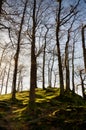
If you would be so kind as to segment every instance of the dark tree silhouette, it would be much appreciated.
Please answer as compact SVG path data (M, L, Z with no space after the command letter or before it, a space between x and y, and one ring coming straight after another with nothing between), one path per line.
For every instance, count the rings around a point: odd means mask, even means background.
M0 15L2 11L2 8L3 0L0 0Z

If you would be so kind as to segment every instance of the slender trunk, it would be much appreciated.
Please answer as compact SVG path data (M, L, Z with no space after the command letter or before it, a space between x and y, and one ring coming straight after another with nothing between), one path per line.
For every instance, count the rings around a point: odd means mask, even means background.
M6 71L6 66L5 66L2 77L1 87L1 91L0 94L2 94L2 91L4 86L4 82Z
M52 76L54 63L54 49L53 51L53 55L52 59L53 57L51 65L49 68L50 63L50 61L48 66L49 70L48 69L49 76L48 74L49 81L48 79L49 84L48 82L50 89L52 86ZM51 57L50 60L51 62Z
M66 44L65 49L65 60L66 74L66 91L69 91L70 89L70 76L69 63L69 47L70 33L70 28L68 31L68 35Z
M5 47L2 52L0 59L0 68L2 63L3 58L6 48L7 47Z
M45 63L46 51L46 42L47 34L49 30L50 29L45 26L47 30L45 34L44 40L45 40L44 46L43 57L43 81L42 88L45 89Z
M35 63L36 61L35 66L35 70L36 68L35 73L35 88L37 88L37 58L36 56Z
M53 59L52 60L51 70L50 70L51 73L50 73L51 87L52 87L52 73L53 73L53 66L54 66L54 50L53 50L53 57L52 57ZM55 48L54 48L55 49Z
M5 94L7 94L7 91L9 79L11 66L12 55L11 57L9 67L7 76L6 85Z
M0 15L2 12L2 8L3 0L0 0Z
M57 76L54 71L54 78L55 76L54 85L54 89L56 86L56 77L57 79L56 75Z
M48 87L51 88L51 71L50 66L51 56L48 62Z
M74 58L75 46L75 42L74 40L73 44L72 57L72 81L73 93L75 93L75 89L74 76Z
M18 80L18 86L17 90L19 93L20 88L21 78L21 71L20 69Z
M35 77L36 73L36 62L35 51L35 47L32 42L31 49L31 66L30 79L30 102L33 103L35 102L35 95L36 81L36 75Z
M84 32L86 27L86 25L82 27L82 42L83 54L84 62L85 72L86 70L86 53L85 42L85 38L84 34L85 36Z
M26 0L26 2L24 8L23 15L21 21L20 28L18 36L18 40L16 53L14 59L14 71L13 78L12 91L12 100L15 100L16 96L16 85L17 75L18 63L20 50L20 49L21 35L23 23L24 23L24 19L27 6L28 0Z
M84 81L82 77L82 71L80 69L80 76L82 89L82 95L84 99L86 98L84 85Z
M42 88L45 89L45 48L47 47L44 47L43 58L43 72L42 73L43 77L43 81Z
M23 77L21 77L21 93L23 90Z
M33 11L32 21L33 21L32 35L31 50L31 63L30 78L30 94L29 107L31 111L34 111L35 107L34 109L35 101L35 89L37 86L36 87L37 83L36 85L37 80L36 82L37 78L37 65L36 61L35 48L35 40L36 26L36 21L35 17L36 9L36 0L34 0Z
M56 18L58 18L57 21L56 34L56 43L57 47L58 59L58 63L59 73L60 87L60 95L63 95L64 93L64 87L63 74L62 65L61 56L60 47L59 38L60 24L60 20L61 6L61 0L59 2L59 3L58 17Z

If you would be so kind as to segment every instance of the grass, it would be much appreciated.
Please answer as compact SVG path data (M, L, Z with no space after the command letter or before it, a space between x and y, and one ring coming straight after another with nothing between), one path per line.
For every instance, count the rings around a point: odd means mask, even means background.
M28 105L29 99L29 92L27 91L21 92L16 94L16 97L17 99L14 105L9 98L11 98L11 94L4 95L0 96L0 130L2 129L13 130L58 130L56 129L63 130L86 130L83 128L86 128L86 104L85 100L82 99L82 97L76 94L71 93L73 92L66 93L66 91L63 97L60 97L59 94L59 89L56 88L50 89L49 88L45 90L40 89L36 89L36 105L34 106L35 108L35 114L31 113L29 113Z

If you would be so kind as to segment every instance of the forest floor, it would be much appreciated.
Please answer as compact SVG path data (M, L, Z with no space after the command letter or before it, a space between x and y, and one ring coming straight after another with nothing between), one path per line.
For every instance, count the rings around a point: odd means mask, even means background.
M86 101L80 96L71 92L69 93L64 93L66 94L62 97L59 96L59 89L55 88L51 89L48 89L44 90L40 89L36 89L36 99L35 114L31 113L29 113L29 111L27 108L29 100L29 92L27 91L21 92L16 94L17 99L14 104L11 100L11 94L4 95L0 96L0 130L86 130Z

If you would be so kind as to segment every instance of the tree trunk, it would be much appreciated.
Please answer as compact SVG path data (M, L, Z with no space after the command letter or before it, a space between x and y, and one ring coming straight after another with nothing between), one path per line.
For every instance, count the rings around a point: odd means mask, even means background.
M57 47L58 59L58 63L59 73L60 87L60 95L63 95L64 93L64 87L63 74L62 66L61 57L60 47L59 38L60 24L60 20L61 6L61 0L59 2L59 7L57 20L56 33L56 43Z
M86 54L85 41L85 36L84 35L86 34L84 34L86 26L85 24L82 28L82 42L83 54L84 61L85 73L86 71Z
M14 71L13 78L12 91L12 100L15 100L16 96L16 84L17 76L18 62L20 50L20 49L21 35L23 23L24 23L24 19L26 11L28 0L26 0L25 7L24 5L23 15L21 21L20 28L18 36L18 40L16 53L14 59Z
M7 94L7 90L8 86L9 78L11 66L12 55L11 57L10 61L9 66L7 77L6 84L5 94Z
M46 51L45 52L46 48L46 42L47 34L49 30L50 29L46 26L45 26L47 30L44 37L45 42L44 45L43 58L43 81L42 88L45 89L45 63Z
M2 8L3 0L0 0L0 15L2 12Z
M51 56L48 62L48 87L51 88L51 70L50 66Z
M43 79L42 88L45 89L45 48L44 46L43 58L43 73L42 71Z
M82 91L82 95L84 99L86 98L84 85L84 81L82 77L82 70L80 70L80 74L79 72L81 81Z
M35 89L37 86L36 87L37 83L36 85L37 79L37 65L36 61L35 48L35 40L36 26L36 21L35 17L36 9L36 0L34 0L33 11L32 21L33 21L32 37L31 48L31 63L30 78L30 94L29 105L30 111L34 111L35 107L34 109L35 101Z
M2 94L2 91L4 86L4 82L5 78L6 70L7 65L5 65L5 67L3 71L2 78L1 86L1 90L0 94Z
M65 48L65 60L66 74L66 91L69 91L70 89L70 76L69 63L69 46L70 34L70 30L69 28L68 33L67 40Z
M18 85L17 92L21 91L20 90L20 86L21 80L21 72L22 70L19 71L18 81Z
M21 77L21 93L23 90L23 77Z
M75 46L75 42L74 40L73 44L72 57L72 81L73 93L75 93L75 89L74 76L74 58Z
M54 89L56 86L56 81L57 75L54 71L54 78L55 76L54 85Z

